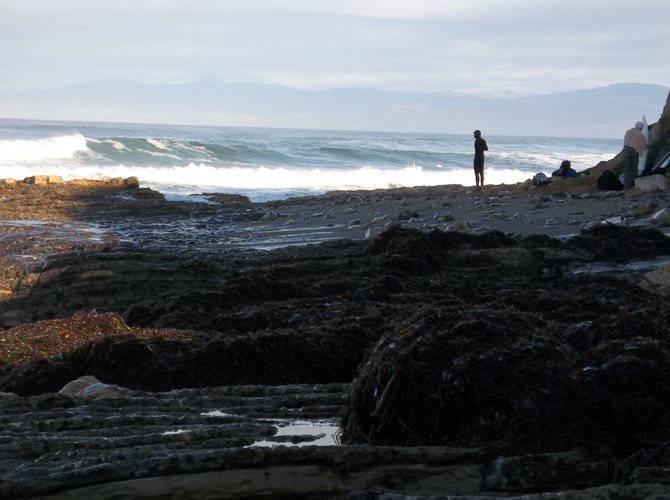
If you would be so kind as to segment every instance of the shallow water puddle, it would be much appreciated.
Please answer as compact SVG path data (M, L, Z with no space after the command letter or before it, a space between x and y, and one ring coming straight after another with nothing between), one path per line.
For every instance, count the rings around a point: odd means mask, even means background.
M581 266L576 266L572 271L572 275L589 274L605 274L612 273L630 275L636 275L648 272L662 266L670 264L670 257L662 257L662 258L643 260L638 260L620 264L612 263L592 263Z
M339 445L338 435L340 428L334 421L302 421L283 421L277 424L277 432L275 435L263 440L256 441L250 446L254 447L275 446L330 446Z

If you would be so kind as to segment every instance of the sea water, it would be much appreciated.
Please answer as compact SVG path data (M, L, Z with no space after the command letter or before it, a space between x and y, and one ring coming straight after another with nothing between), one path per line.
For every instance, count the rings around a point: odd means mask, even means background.
M22 179L34 175L60 175L66 180L81 178L99 179L136 176L142 186L158 190L169 197L178 198L200 193L219 192L244 194L254 201L264 201L344 189L369 189L453 184L474 185L472 132L460 135L253 128L20 120L0 119L0 178ZM525 181L540 172L550 175L566 158L578 172L615 156L623 147L619 139L489 136L483 131L489 147L486 157L485 181L489 184L512 184Z

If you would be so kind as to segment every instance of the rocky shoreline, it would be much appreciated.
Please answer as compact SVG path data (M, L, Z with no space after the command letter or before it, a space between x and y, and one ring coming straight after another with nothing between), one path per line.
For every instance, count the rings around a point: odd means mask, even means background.
M665 426L670 398L660 381L670 372L668 273L664 263L670 256L667 192L601 193L587 187L589 179L536 189L525 186L489 186L480 192L459 185L336 194L258 204L236 195L212 195L189 202L171 202L132 179L66 182L46 177L0 184L0 238L2 242L0 290L0 383L3 429L0 440L0 496L34 498L116 497L225 498L220 489L251 497L336 498L467 497L531 495L546 499L567 491L572 498L612 497L641 498L670 492ZM277 441L281 426L275 419L339 422L346 415L341 444L246 449L260 437ZM546 432L548 416L575 423L584 416L565 409L577 381L583 397L599 407L582 426L563 426L561 432ZM85 398L81 393L57 394L65 385L83 376L94 376L112 391ZM117 435L92 439L101 418L123 422ZM211 411L233 415L205 424L194 415ZM430 433L420 427L430 413L444 432ZM459 401L459 418L439 417L449 403ZM520 436L512 414L525 415L529 433ZM397 363L412 351L414 374ZM415 424L407 408L427 408ZM233 406L216 399L237 392ZM291 392L302 397L273 405ZM247 432L227 425L249 422ZM506 372L524 374L506 381ZM372 412L382 420L366 422Z

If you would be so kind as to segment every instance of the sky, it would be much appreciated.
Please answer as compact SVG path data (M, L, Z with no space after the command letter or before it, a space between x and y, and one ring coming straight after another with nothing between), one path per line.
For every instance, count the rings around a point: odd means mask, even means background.
M628 82L670 85L670 39L667 35L670 1L621 2L605 0L148 0L0 0L0 90L45 89L109 79L168 84L182 83L214 77L225 82L277 83L309 90L369 86L382 89L427 92L450 91L491 95L511 95L585 89Z

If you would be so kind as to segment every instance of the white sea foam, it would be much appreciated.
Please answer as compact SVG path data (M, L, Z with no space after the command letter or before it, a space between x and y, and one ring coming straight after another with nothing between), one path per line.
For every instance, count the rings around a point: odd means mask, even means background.
M147 181L169 184L195 184L201 186L252 189L294 189L328 190L339 189L372 189L396 187L408 187L425 185L458 184L469 185L474 184L474 176L470 168L460 168L435 170L422 168L421 166L410 166L403 168L377 168L370 166L351 169L301 169L258 167L239 167L217 168L206 165L192 165L185 167L176 167L166 171L155 172L143 171L144 177ZM492 183L511 183L523 181L529 177L528 173L515 169L496 169L486 173Z
M64 167L50 167L48 171L36 172L33 167L17 167L7 170L11 177L18 179L33 175L59 175L68 180L79 178L98 179L137 176L143 186L153 188L167 194L172 193L186 194L218 191L301 191L318 193L333 190L377 189L431 185L458 184L468 186L474 184L474 175L470 168L436 169L425 169L420 166L410 166L398 169L366 167L339 170L274 168L270 167L217 167L201 164L192 164L184 167L95 166L87 165ZM486 170L486 182L492 184L511 184L524 181L532 176L526 171L510 168Z
M111 139L99 140L92 138L87 138L88 142L99 144L109 144L118 151L127 151L130 149L122 143L116 140Z
M586 153L576 154L572 151L569 158L567 158L565 152L557 151L545 152L505 151L507 152L494 151L487 154L487 164L515 165L526 169L533 168L537 168L541 165L546 165L545 173L556 170L563 160L569 159L574 169L578 171L592 167L601 161L606 161L612 157L612 153Z
M35 139L24 139L0 140L0 164L11 162L62 159L68 159L73 158L76 153L87 150L86 138L80 134L72 134L47 138Z
M138 149L139 152L146 154L153 157L160 158L166 158L174 160L180 160L179 156L170 153L156 152L142 149ZM162 149L167 151L167 148L162 148Z
M169 148L168 144L163 141L156 139L150 138L146 140L148 143L158 149L166 150L170 149Z
M208 412L202 412L199 414L203 416L218 417L224 417L235 416L234 414L228 413L223 412L219 410L212 410Z

